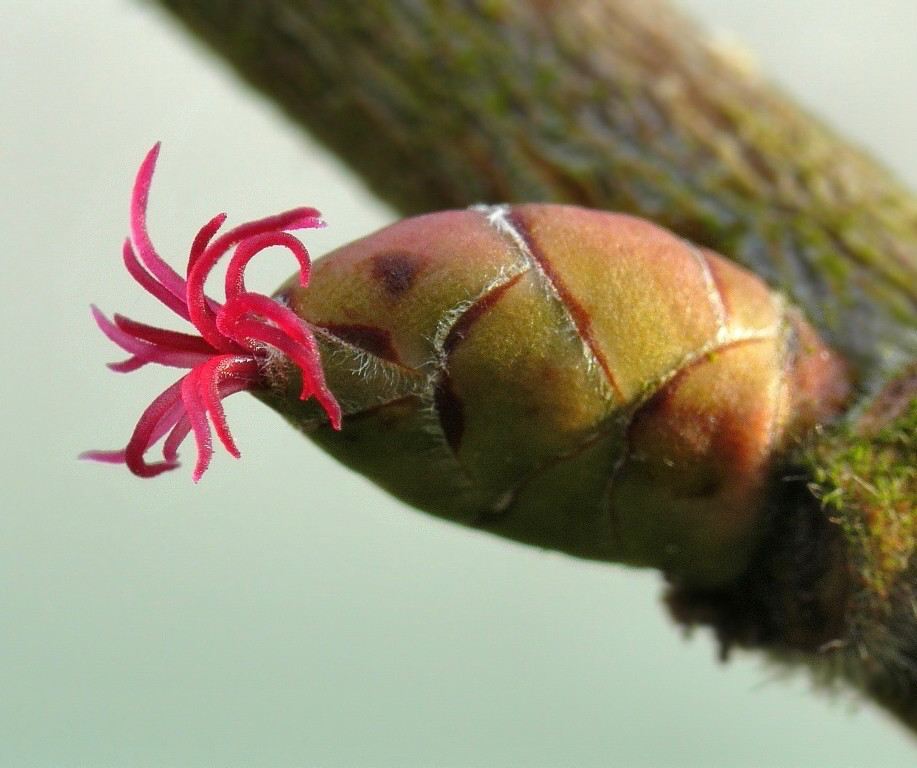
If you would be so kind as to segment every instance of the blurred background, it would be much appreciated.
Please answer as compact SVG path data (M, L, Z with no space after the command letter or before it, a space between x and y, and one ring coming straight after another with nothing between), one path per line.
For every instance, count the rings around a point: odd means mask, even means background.
M236 462L221 451L198 487L190 480L191 443L185 447L185 468L141 482L119 467L76 462L80 450L123 446L139 413L176 373L151 369L120 377L102 366L124 356L94 328L87 305L177 327L176 319L136 287L120 265L130 186L144 152L159 138L164 145L151 199L150 228L158 248L180 266L197 226L224 209L233 223L305 203L322 209L330 227L305 239L316 256L395 218L340 166L148 3L128 0L0 0L0 236L3 279L0 285L0 483L0 766L174 766L913 766L917 745L882 714L846 695L812 695L810 682L739 653L725 666L706 632L685 639L659 605L659 576L573 560L455 528L409 510L326 458L252 397L232 398L227 409L244 460ZM740 41L783 86L917 186L917 5L896 0L680 0L723 39ZM255 261L250 284L268 292L294 269L280 256Z

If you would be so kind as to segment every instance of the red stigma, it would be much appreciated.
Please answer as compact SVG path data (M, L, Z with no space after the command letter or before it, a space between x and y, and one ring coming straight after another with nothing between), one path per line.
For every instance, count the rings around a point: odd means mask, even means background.
M196 483L208 468L213 452L211 426L228 452L238 458L239 452L230 433L221 401L230 395L263 386L259 367L267 346L289 357L300 369L303 382L302 399L314 396L324 409L335 429L340 429L341 409L326 385L314 336L308 325L291 310L263 294L247 291L243 274L249 261L265 248L284 246L299 261L301 285L308 283L311 263L304 245L289 231L324 226L317 209L299 208L238 226L216 237L227 215L219 214L201 228L191 245L185 278L179 275L158 255L147 233L146 218L148 195L160 146L158 142L148 153L137 174L131 199L130 220L131 237L125 241L122 253L125 267L142 288L195 327L196 335L153 327L116 314L111 321L93 305L92 315L104 334L132 356L109 367L118 372L129 372L150 363L189 369L188 373L154 399L141 416L125 449L113 451L86 451L81 458L126 465L133 474L147 478L178 467L178 446L193 431L198 454L192 477ZM221 304L203 293L206 280L217 262L233 249L226 273L225 302ZM148 464L144 454L161 439L163 460Z

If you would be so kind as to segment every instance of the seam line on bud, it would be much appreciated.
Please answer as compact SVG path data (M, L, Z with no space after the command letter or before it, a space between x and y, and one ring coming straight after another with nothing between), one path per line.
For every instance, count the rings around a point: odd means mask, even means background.
M700 268L708 300L716 320L717 326L716 341L726 341L728 332L728 313L722 292L716 281L705 253L694 244L688 241L684 241L690 248L692 253Z
M431 431L447 445L461 471L473 483L472 475L458 457L459 441L450 436L451 430L447 429L440 409L441 397L449 383L448 368L448 356L460 340L455 338L455 334L460 333L464 324L466 332L477 317L532 268L529 262L521 260L515 264L501 270L497 277L489 282L476 297L463 301L448 312L438 326L432 340L435 352L436 368L428 374L422 398L435 425Z
M514 245L516 250L540 275L544 286L555 298L564 309L571 327L577 334L586 352L590 367L599 367L603 372L609 386L622 404L626 400L614 376L609 364L595 342L589 318L582 311L576 312L577 304L559 276L555 272L546 256L541 252L521 218L508 204L496 206L477 206L473 208L484 214L489 224Z

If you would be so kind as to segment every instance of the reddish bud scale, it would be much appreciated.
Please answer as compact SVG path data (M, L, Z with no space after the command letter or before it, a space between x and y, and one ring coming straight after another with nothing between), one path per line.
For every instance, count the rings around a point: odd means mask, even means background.
M316 264L308 288L289 281L277 296L318 333L329 386L344 407L343 430L335 435L310 407L287 397L298 385L283 366L272 372L272 392L265 399L331 453L408 503L434 514L518 540L591 558L657 566L704 587L734 578L757 541L761 491L775 456L795 436L836 412L847 392L843 366L795 311L751 273L642 219L566 206L526 205L445 212L402 221L327 255Z

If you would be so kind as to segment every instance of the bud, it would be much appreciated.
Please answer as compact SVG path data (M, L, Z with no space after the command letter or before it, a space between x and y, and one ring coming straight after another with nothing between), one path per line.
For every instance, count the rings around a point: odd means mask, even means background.
M311 325L319 340L328 383L343 407L343 429L334 433L311 405L293 399L298 381L291 366L270 372L271 392L264 399L330 453L408 503L433 514L520 541L589 558L659 567L698 587L731 580L744 565L760 534L761 498L775 459L796 436L835 413L848 391L843 365L794 309L751 273L643 219L568 206L531 204L444 212L404 220L321 258L306 288L290 280L275 296Z
M695 587L713 587L737 577L761 536L762 502L776 460L793 440L840 409L849 389L844 365L794 309L752 274L640 218L556 205L478 207L409 218L333 252L310 268L307 252L288 230L321 225L316 211L304 208L237 228L212 241L224 216L205 224L192 246L186 280L179 277L153 252L144 224L146 200L156 148L140 170L132 207L132 236L141 261L127 243L124 262L143 287L195 326L199 337L156 329L116 316L113 323L95 312L102 331L133 355L115 370L131 370L148 362L190 367L190 373L153 401L124 451L87 453L88 458L125 462L136 474L151 475L175 467L177 444L192 430L198 446L197 480L210 459L210 421L227 450L237 456L219 399L249 389L335 457L410 504L441 517L510 538L588 558L659 567ZM301 270L270 299L247 291L241 275L250 257L272 244L287 247L299 261ZM224 305L203 295L203 281L218 259L231 250ZM142 454L162 437L164 462L146 465Z

